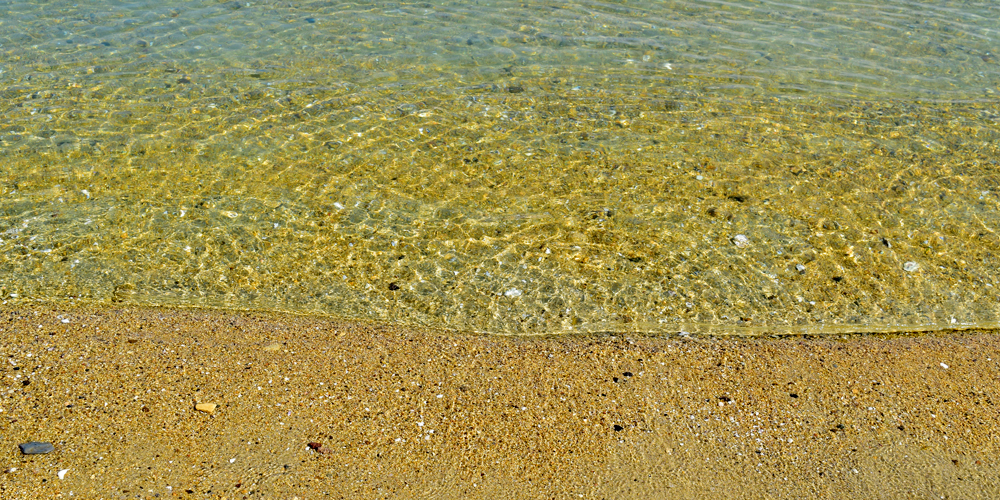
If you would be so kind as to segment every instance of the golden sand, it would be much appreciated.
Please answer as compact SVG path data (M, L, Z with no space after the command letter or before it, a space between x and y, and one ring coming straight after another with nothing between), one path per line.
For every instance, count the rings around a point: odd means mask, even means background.
M0 423L0 498L369 498L392 497L489 498L1000 498L999 422L1000 336L982 331L904 337L794 338L743 340L652 338L637 336L510 338L282 315L163 309L0 309ZM51 441L56 450L46 455L21 455L17 445L29 441Z

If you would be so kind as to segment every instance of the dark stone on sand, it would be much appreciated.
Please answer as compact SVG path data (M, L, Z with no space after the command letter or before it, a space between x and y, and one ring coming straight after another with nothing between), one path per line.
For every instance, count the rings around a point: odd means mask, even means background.
M332 450L325 446L321 443L315 442L309 442L308 445L309 448L319 453L324 454L331 454ZM286 464L285 467L287 469L290 467Z
M20 450L24 455L39 454L46 454L52 452L55 448L51 443L45 442L28 442L19 445Z

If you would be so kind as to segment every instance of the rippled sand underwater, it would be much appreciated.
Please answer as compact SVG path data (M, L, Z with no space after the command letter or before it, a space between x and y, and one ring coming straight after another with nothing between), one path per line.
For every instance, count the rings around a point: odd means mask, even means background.
M718 7L665 3L638 9L606 4L525 7L442 4L337 7L316 3L162 3L111 9L70 4L6 5L8 22L0 26L5 78L0 125L0 293L6 301L71 301L280 310L511 334L613 331L738 334L916 330L997 325L997 264L997 62L989 46L997 24L977 10L927 9L919 19L890 4L874 19L863 9L774 6Z

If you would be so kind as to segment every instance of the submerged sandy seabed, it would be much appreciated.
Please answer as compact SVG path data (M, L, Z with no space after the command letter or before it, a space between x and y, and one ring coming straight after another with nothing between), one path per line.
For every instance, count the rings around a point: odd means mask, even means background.
M0 468L0 498L147 498L156 497L241 498L403 497L520 498L777 498L800 497L915 498L995 498L1000 496L1000 335L983 331L896 338L711 340L619 336L530 339L475 335L281 315L153 309L35 309L0 309ZM52 441L56 451L45 455L21 456L17 444L30 441ZM194 409L199 402L218 405L211 413Z

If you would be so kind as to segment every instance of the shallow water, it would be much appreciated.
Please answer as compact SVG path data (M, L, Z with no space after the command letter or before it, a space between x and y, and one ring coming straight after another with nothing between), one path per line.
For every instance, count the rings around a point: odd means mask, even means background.
M998 120L1000 7L990 3L707 2L559 3L530 6L514 3L157 2L8 2L0 4L0 294L9 301L74 301L281 310L514 334L603 331L739 333L921 330L998 325Z

